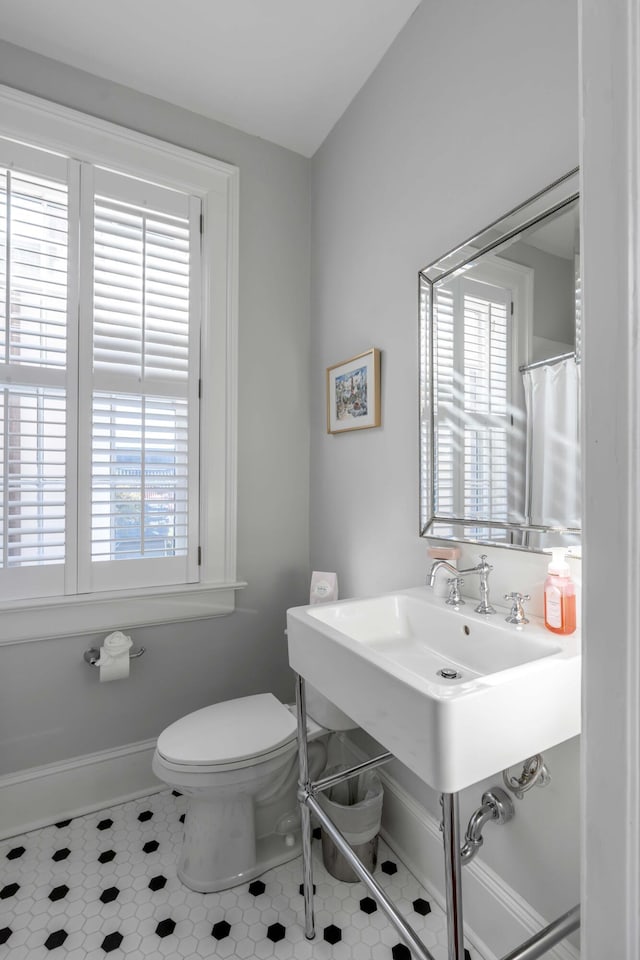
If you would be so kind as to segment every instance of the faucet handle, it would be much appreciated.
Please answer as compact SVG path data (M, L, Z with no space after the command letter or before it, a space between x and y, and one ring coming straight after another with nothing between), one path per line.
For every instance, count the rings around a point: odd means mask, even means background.
M449 595L446 604L454 606L460 606L465 604L465 603L460 594L460 588L464 583L464 579L460 577L452 577L447 580L449 587Z
M523 625L530 622L526 617L523 605L523 601L530 601L530 595L524 595L516 591L504 595L504 600L511 600L512 604L510 614L505 618L507 622L519 625Z

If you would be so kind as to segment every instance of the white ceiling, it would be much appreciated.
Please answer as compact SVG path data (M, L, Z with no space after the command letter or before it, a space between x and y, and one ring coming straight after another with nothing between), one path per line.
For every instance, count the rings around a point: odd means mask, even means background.
M223 122L311 157L318 148L419 4L420 0L105 0L0 0L0 37L12 43Z

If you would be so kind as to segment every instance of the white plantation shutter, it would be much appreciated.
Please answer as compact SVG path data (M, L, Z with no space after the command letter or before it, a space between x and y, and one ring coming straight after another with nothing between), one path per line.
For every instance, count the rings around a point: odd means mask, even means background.
M455 517L460 493L457 489L458 465L461 448L459 440L459 425L455 401L454 316L454 299L452 290L445 286L434 288L434 381L436 388L434 392L435 441L434 450L435 462L434 476L436 480L435 501L436 513L440 516Z
M42 367L64 367L66 362L67 304L67 256L68 248L67 189L65 184L8 169L0 170L2 188L0 196L0 216L2 220L2 272L5 312L0 345L5 363L27 364Z
M436 434L434 452L437 483L435 509L439 517L460 517L508 521L509 517L508 488L509 451L508 440L508 412L510 408L510 373L511 337L510 292L504 288L461 277L435 288L434 309L434 368L436 388L434 399ZM476 527L466 532L477 536L497 536L488 529Z
M199 502L198 401L200 314L200 200L179 191L0 139L0 578L1 596L18 599L193 582L198 579Z
M80 427L91 434L90 451L80 469L90 476L90 529L81 531L81 545L85 543L90 557L79 582L84 589L96 590L157 583L182 583L197 579L198 467L197 440L199 301L195 288L199 280L200 203L181 194L98 169L94 175L91 217L93 222L92 290L84 299L92 311L91 335L83 345L91 354L91 375L84 388L91 394Z
M148 380L154 376L165 382L170 379L186 383L188 372L189 322L189 221L174 221L99 199L95 201L93 370L125 375L131 372Z
M462 284L464 340L463 355L464 407L466 415L464 446L464 491L463 516L471 518L490 518L496 521L508 521L508 445L507 414L509 398L509 369L508 313L510 306L509 290L465 280Z
M41 564L63 563L65 558L65 395L63 391L23 387L5 387L0 398L0 413L3 425L4 448L2 486L4 507L2 522L3 542L2 567L17 567Z
M92 561L125 559L186 556L188 545L188 412L186 401L95 393L93 397L92 444Z
M4 593L18 598L56 593L62 589L66 551L66 516L67 334L69 241L67 171L66 160L0 139L0 537L0 580Z

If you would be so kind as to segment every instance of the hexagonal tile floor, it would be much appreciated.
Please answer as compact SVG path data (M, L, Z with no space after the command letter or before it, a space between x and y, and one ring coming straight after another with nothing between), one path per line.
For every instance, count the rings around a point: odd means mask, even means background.
M0 843L0 960L120 960L125 957L141 960L203 960L208 957L223 960L381 960L410 960L410 951L361 883L343 883L331 877L323 866L320 842L314 841L314 866L316 938L311 942L304 937L300 858L265 873L261 878L227 891L203 895L186 889L176 877L176 864L182 836L185 799L167 791L12 838ZM437 960L446 959L446 923L442 912L388 847L381 840L376 878ZM469 960L480 960L478 953L465 951Z

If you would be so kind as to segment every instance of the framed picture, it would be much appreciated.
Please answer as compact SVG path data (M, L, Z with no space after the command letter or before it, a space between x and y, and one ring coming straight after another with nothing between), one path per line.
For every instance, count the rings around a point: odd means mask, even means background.
M327 368L327 432L332 434L381 426L380 376L380 350L373 348L366 352Z

